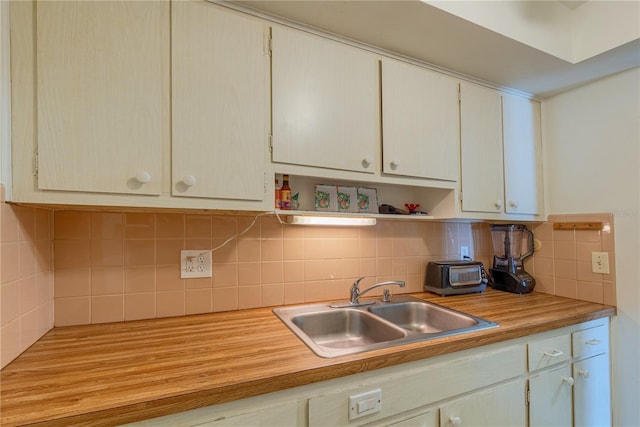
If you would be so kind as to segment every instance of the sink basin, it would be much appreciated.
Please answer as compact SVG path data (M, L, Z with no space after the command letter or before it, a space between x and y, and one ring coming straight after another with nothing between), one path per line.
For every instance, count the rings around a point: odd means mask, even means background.
M393 297L392 302L369 301L361 306L351 306L341 303L337 309L334 304L314 304L279 308L272 310L307 346L319 356L328 358L378 349L496 327L499 324L413 297L401 295Z
M340 349L366 346L377 343L395 340L407 336L403 330L383 322L363 311L348 309L334 309L336 310L296 315L291 321L312 340L319 346L335 349Z
M370 307L369 311L378 316L405 329L418 332L431 334L473 327L480 322L475 318L468 315L450 310L441 306L424 302L409 301L392 304L387 304Z

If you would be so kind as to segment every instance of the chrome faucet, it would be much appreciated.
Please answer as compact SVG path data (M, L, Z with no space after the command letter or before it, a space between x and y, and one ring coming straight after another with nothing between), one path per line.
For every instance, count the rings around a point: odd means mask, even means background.
M368 288L360 292L359 285L360 281L365 278L364 276L357 279L352 286L351 291L350 305L364 305L359 302L359 298L365 294L373 289L385 286L396 285L402 288L406 287L404 281L388 281L375 284ZM388 292L385 292L385 302L389 302L388 296Z

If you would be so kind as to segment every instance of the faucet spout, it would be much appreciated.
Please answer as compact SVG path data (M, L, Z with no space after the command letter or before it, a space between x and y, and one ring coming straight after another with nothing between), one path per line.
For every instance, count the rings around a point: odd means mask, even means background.
M359 283L365 277L361 277L355 281L351 289L351 294L350 305L361 305L359 298L370 291L376 288L387 286L395 285L404 288L405 286L405 281L388 281L382 282L375 284L368 288L362 291L359 288Z

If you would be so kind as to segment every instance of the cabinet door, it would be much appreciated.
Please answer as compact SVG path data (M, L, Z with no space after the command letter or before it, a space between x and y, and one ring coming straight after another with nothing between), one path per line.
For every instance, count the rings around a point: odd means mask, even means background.
M557 369L540 374L529 379L529 427L565 426L570 427L572 424L572 380L570 367L568 365Z
M172 154L172 195L179 196L256 200L263 200L265 188L264 175L268 143L267 110L268 82L268 53L265 48L265 28L262 22L223 9L208 2L187 2L177 1L172 3L172 113L173 123Z
M382 59L382 70L383 173L452 181L458 181L459 159L459 134L458 83L454 79L422 68L391 59Z
M378 58L371 53L340 43L295 30L277 27L272 29L272 84L273 140L272 160L276 162L362 172L374 173L380 164L377 156L380 138L379 75Z
M150 194L155 195L161 193L162 153L163 139L169 136L163 131L168 100L169 6L168 2L114 2L44 1L37 4L37 104L38 126L38 185L39 189L98 192Z
M440 427L465 426L526 426L526 412L524 394L524 381L514 381L488 390L476 393L442 406L440 412Z
M541 142L540 103L509 94L503 94L503 126L504 148L504 161L506 212L522 214L542 214L542 199Z
M591 426L595 427L610 426L612 422L609 360L608 354L601 354L601 355L587 359L574 363L573 368L573 372L575 380L574 393L574 426Z
M462 211L497 213L503 212L504 196L501 95L496 91L468 83L460 83L461 156L461 167Z

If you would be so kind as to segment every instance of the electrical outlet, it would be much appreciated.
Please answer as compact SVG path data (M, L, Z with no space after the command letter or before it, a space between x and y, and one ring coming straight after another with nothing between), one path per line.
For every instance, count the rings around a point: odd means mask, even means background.
M460 258L462 259L466 259L470 258L469 255L469 247L467 246L461 246L460 249Z
M609 258L607 252L592 252L592 272L595 273L610 274L609 265Z
M181 278L191 278L212 277L212 254L211 250L181 250Z

